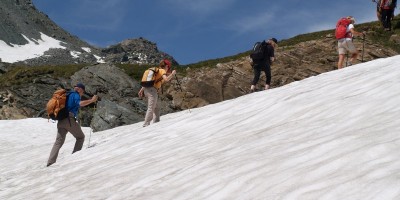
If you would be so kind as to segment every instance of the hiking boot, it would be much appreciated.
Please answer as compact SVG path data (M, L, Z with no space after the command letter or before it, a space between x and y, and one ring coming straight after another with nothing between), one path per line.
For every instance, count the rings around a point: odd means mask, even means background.
M150 125L150 123L145 123L144 122L143 127L146 127Z
M251 85L250 89L250 93L256 92L256 88L255 85Z
M346 64L346 66L351 66L352 65L351 61L348 61Z
M55 163L48 163L47 166L48 167L52 165L53 164Z

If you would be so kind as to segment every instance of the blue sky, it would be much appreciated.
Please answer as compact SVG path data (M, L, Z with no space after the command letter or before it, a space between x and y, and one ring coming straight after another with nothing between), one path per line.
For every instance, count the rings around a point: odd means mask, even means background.
M62 28L95 46L104 47L118 43L126 39L142 37L156 43L159 49L171 55L181 64L188 64L211 59L234 55L251 49L254 42L273 37L279 40L286 39L301 34L322 30L333 29L339 17L353 15L359 23L367 22L376 20L375 5L371 0L325 0L283 0L279 1L255 0L204 0L200 1L188 0L72 0L65 1L58 0L32 0L37 9L45 13Z

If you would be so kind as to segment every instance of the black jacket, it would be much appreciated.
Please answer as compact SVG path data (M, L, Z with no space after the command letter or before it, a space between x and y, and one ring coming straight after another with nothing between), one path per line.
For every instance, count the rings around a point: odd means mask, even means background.
M263 66L267 65L271 65L271 57L274 57L274 48L269 44L264 41L261 43L263 50L264 58L259 60L253 60L254 64L255 65L259 65Z

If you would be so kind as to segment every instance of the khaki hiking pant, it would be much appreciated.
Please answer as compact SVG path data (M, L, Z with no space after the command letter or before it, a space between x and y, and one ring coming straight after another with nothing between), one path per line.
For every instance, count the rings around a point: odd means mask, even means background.
M144 88L144 93L148 100L148 106L145 118L144 125L142 126L146 126L150 125L150 123L153 119L153 123L159 122L160 120L160 108L158 100L158 96L157 89L153 87L148 87Z
M65 119L58 121L57 126L57 135L56 140L52 148L47 164L48 166L56 162L59 152L59 151L64 143L65 141L66 135L69 131L76 139L75 145L72 153L74 153L77 151L81 150L84 142L85 136L80 126L76 121L72 113L70 113L69 117Z
M358 52L354 45L352 41L345 38L338 40L338 54L342 54L343 55L347 53L348 50L351 53L356 53Z

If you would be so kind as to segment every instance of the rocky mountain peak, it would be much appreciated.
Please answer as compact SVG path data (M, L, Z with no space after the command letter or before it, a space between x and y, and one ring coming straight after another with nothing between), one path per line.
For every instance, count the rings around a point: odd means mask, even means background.
M15 0L16 5L24 5L33 6L32 0Z
M119 44L113 45L102 50L105 55L105 61L113 63L136 64L157 64L163 59L167 59L171 60L174 65L178 64L175 59L171 56L163 52L158 50L156 43L150 41L142 37L135 39L128 39L121 42Z

